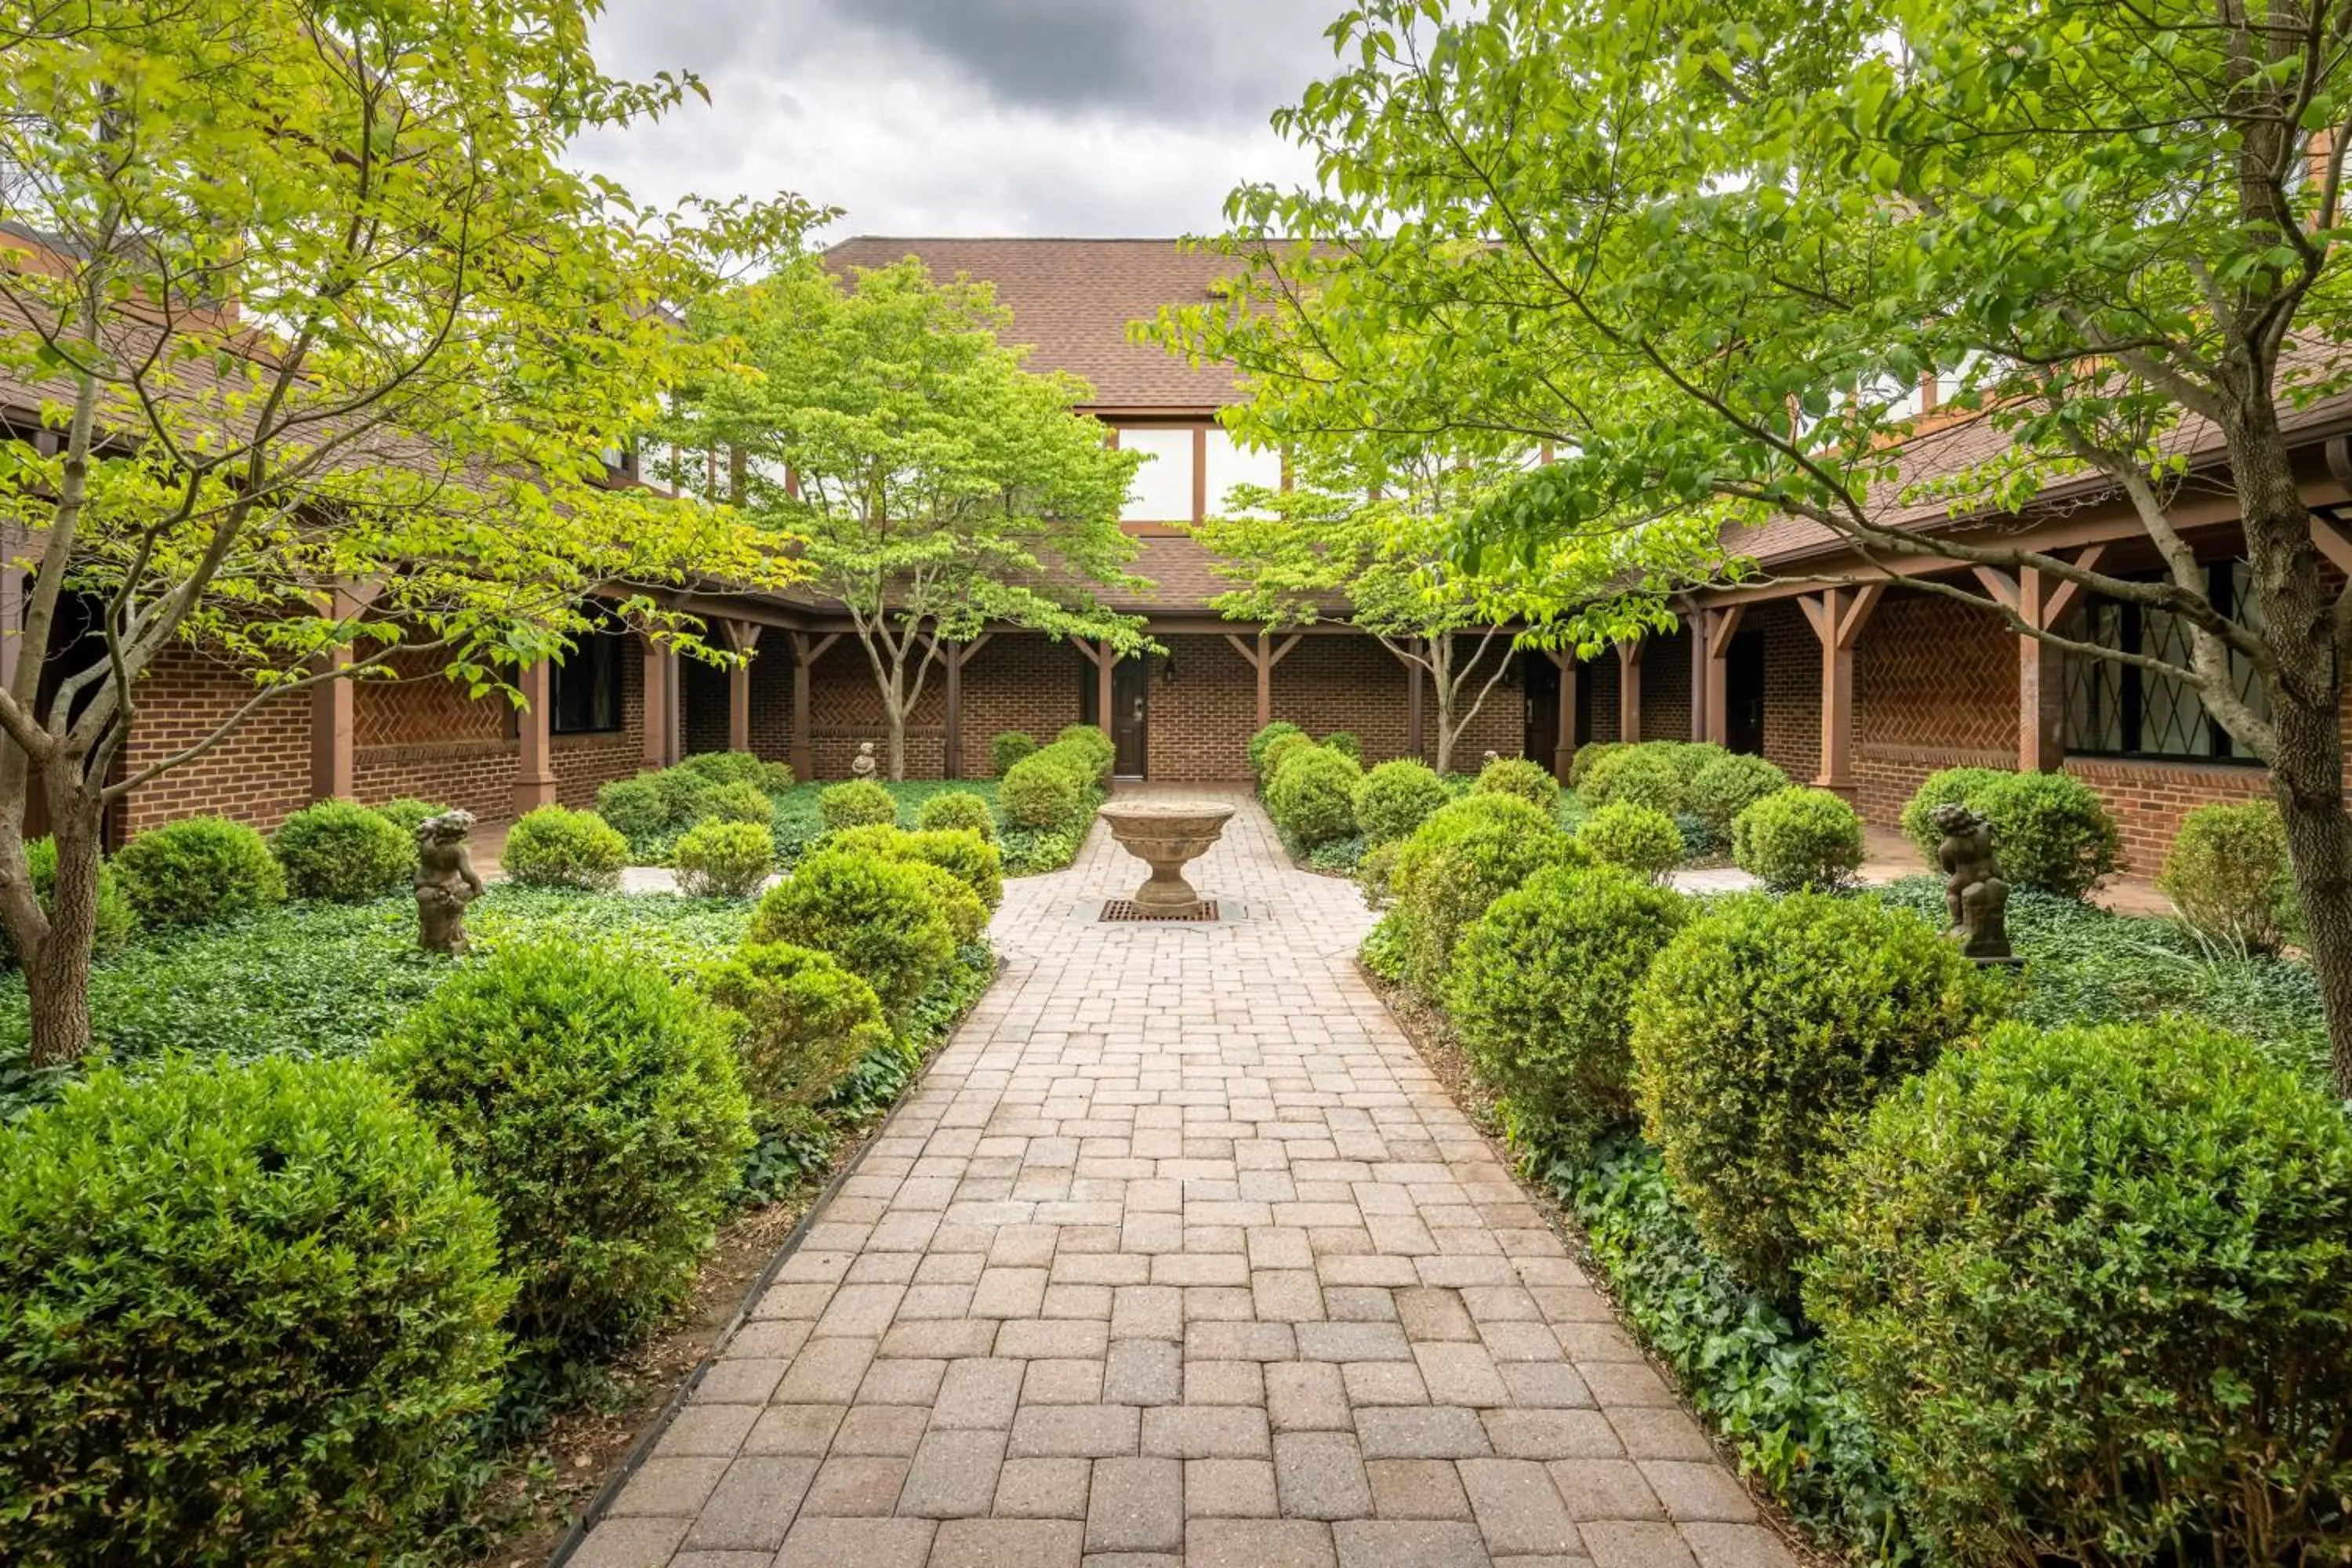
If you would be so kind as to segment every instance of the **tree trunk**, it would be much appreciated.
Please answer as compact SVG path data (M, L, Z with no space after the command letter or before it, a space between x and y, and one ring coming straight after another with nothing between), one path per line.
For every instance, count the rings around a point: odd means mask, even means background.
M90 1020L88 988L96 924L100 854L94 803L75 801L58 814L55 833L58 868L44 920L38 908L11 910L7 922L22 964L30 1012L30 1061L35 1067L56 1066L79 1058L90 1047ZM51 801L68 800L68 770L52 767L47 783ZM33 898L28 879L23 897ZM28 911L37 918L30 922L22 918Z
M1453 719L1454 689L1451 675L1450 638L1433 637L1423 640L1429 651L1428 672L1431 678L1432 696L1435 724L1435 770L1442 778L1450 773L1453 751L1456 739Z
M2334 637L2331 597L2325 590L2309 521L2268 400L2256 397L2227 426L2248 561L2263 618L2263 637L2279 667L2269 685L2276 752L2270 759L2273 789L2285 828L2306 953L2323 998L2337 1092L2352 1100L2352 821L2345 807L2341 669Z

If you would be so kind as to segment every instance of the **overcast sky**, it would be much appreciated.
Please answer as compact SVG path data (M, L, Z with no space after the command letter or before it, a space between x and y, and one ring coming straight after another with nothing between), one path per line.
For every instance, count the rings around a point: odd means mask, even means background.
M664 68L698 72L715 102L690 104L659 126L582 141L574 155L646 198L793 191L849 211L829 234L1152 236L1215 230L1226 191L1245 178L1294 182L1308 172L1305 159L1267 129L1267 116L1332 64L1324 32L1341 0L610 0L598 27L598 59L613 73L642 78Z

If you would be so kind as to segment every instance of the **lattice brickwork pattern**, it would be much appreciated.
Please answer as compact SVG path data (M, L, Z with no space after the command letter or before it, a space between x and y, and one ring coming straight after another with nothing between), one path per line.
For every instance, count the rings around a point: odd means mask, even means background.
M1990 614L1927 594L1888 595L1867 624L1856 647L1854 729L1857 744L1996 754L2014 760L2018 742L2018 641Z

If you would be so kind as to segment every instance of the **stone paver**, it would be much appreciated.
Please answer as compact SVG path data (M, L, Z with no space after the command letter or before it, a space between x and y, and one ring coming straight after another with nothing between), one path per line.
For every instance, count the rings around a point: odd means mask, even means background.
M1522 1563L1792 1568L1792 1560L1617 1325L1578 1267L1360 978L1351 955L1370 920L1350 884L1295 869L1247 802L1194 876L1203 889L1246 907L1246 921L1211 928L1079 924L1079 905L1129 890L1144 873L1098 830L1071 872L1011 882L993 928L1004 971L773 1284L576 1559L600 1568L731 1568L738 1558L813 1568L1407 1568Z

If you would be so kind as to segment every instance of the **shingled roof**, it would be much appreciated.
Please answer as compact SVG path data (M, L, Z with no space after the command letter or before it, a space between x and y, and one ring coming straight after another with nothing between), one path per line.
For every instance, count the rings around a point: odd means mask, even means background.
M1175 239L994 238L857 237L830 247L825 259L836 268L884 267L915 256L940 280L961 275L994 285L998 300L1014 315L1006 342L1032 348L1030 368L1078 374L1094 385L1093 411L1202 412L1244 399L1229 369L1195 368L1157 346L1131 342L1126 333L1129 321L1152 318L1164 306L1207 302L1212 282L1238 269L1234 258L1183 249Z

